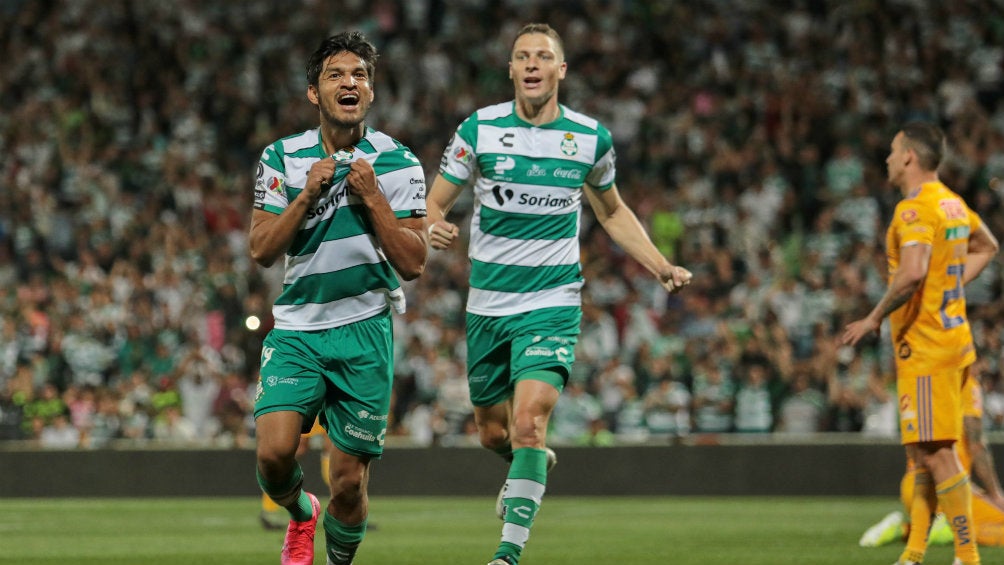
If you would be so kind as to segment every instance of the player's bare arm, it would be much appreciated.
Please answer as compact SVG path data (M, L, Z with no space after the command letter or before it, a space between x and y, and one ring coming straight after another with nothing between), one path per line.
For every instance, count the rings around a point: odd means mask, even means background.
M440 174L437 175L433 182L427 198L428 227L429 241L433 248L442 250L450 247L459 235L459 228L454 224L445 220L446 216L463 190L463 186L452 183Z
M901 250L900 264L883 296L867 316L859 320L852 322L846 326L841 338L842 343L853 346L857 344L863 337L878 330L884 318L908 302L915 292L920 288L927 273L931 252L931 245L921 244L905 246Z
M970 234L966 260L963 274L962 285L966 284L977 277L982 271L999 253L999 243L987 226L981 219L979 228Z
M690 283L692 275L687 269L670 263L657 249L632 210L622 200L615 185L604 191L597 190L588 184L584 184L583 189L598 221L611 238L632 257L652 273L669 292L676 292Z
M425 222L420 218L410 218L398 219L378 186L375 172L371 163L364 159L358 159L352 163L346 180L349 191L360 198L368 213L381 247L390 263L403 279L412 280L421 275L424 269L428 253L428 243L424 228Z
M307 177L306 185L294 201L290 202L286 209L279 215L257 209L253 210L249 235L249 245L252 259L261 266L270 267L289 247L302 224L308 212L316 203L323 187L329 184L334 174L336 163L331 159L321 159L312 165Z

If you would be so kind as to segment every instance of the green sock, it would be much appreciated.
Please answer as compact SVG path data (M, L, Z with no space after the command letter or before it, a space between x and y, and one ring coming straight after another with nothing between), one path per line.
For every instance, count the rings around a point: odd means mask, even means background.
M521 448L513 451L513 461L510 467L506 483L507 487L504 499L506 509L501 541L493 559L506 557L513 563L517 563L521 553L527 541L535 517L540 507L546 486L546 474L547 455L543 449L529 448Z
M308 496L302 488L303 472L298 462L296 462L289 480L283 483L275 484L267 482L261 474L260 470L256 470L256 475L260 488L279 505L287 509L292 519L300 522L309 520L313 514L313 509Z
M367 526L367 517L358 525L347 525L325 512L323 519L323 525L325 536L328 562L334 565L350 565L357 550L365 534Z

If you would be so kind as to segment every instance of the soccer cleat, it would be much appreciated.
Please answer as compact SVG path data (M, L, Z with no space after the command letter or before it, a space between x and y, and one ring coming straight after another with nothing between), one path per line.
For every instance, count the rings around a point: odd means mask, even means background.
M928 540L928 545L952 545L954 542L954 534L943 513L938 513L933 521L929 531Z
M507 559L505 558L497 558L488 563L488 565L513 565L513 563Z
M878 547L901 540L903 533L903 525L904 517L901 511L894 511L887 515L880 521L866 530L858 542L861 547Z
M312 565L314 556L314 540L317 522L320 515L321 507L319 501L314 495L307 493L312 507L312 516L308 521L300 522L290 520L284 540L281 553L281 565Z
M495 508L496 514L500 520L504 520L505 512L504 496L505 496L507 489L507 483L504 483L501 488L497 496ZM557 462L556 454L550 447L545 447L546 456L547 458L546 471L549 472L556 466Z

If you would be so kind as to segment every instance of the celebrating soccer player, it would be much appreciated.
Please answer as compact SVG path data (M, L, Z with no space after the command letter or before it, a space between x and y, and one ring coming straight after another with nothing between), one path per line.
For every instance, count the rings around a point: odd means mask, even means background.
M501 539L490 565L516 565L525 545L545 490L547 472L556 460L545 444L548 420L571 371L581 316L581 272L578 239L583 192L601 225L625 251L658 278L668 291L675 292L690 282L690 272L669 262L655 247L634 214L621 199L615 185L615 156L609 131L594 119L558 104L558 87L567 70L562 42L557 32L546 24L528 24L519 31L512 46L509 73L515 88L515 100L480 109L461 124L447 147L428 199L431 245L438 250L448 248L459 235L459 228L445 217L469 181L474 183L475 201L470 237L470 290L467 305L468 380L481 444L512 463L495 508L504 522Z
M367 482L370 461L382 454L390 404L393 369L391 309L403 313L406 301L398 277L411 280L423 273L428 247L425 226L425 175L416 157L396 140L363 124L372 101L376 50L359 32L347 32L325 39L307 62L307 97L318 109L321 126L277 141L265 148L259 164L250 239L252 257L266 267L285 255L284 289L274 304L275 327L264 340L255 410L257 443L257 477L262 490L291 514L280 561L284 565L312 565L314 553L314 535L321 508L316 498L302 489L302 471L295 457L302 433L310 429L317 415L333 444L330 454L330 498L322 519L329 565L349 565L365 533L368 513Z

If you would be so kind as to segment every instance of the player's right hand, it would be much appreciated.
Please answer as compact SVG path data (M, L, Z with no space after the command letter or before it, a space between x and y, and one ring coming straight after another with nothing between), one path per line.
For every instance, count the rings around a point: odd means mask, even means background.
M304 189L302 193L311 203L315 202L319 197L322 190L328 188L332 183L336 167L336 163L333 159L328 158L321 159L313 163L308 173Z
M459 228L455 224L442 220L430 223L428 228L429 236L429 241L432 248L441 250L449 248L459 235Z

